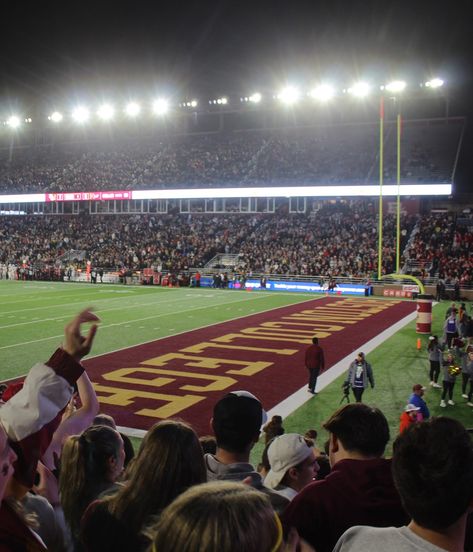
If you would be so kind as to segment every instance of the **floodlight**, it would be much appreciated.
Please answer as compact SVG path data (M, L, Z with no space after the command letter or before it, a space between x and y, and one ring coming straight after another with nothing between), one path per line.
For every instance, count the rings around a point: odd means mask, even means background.
M222 105L226 105L228 103L228 99L226 97L222 97L221 99L221 103Z
M56 123L62 121L63 117L63 116L60 112L54 111L48 118L48 119Z
M310 91L310 96L317 100L325 102L333 98L335 94L335 91L333 87L329 85L324 84L317 87Z
M13 115L9 117L6 124L12 128L17 128L20 126L21 122L20 118L18 116L14 115Z
M125 113L129 116L134 117L138 116L141 110L141 109L140 105L134 102L130 102L126 105L125 109Z
M391 82L385 86L385 89L390 92L402 92L406 87L406 82L404 81L393 81Z
M198 103L197 100L192 100L190 103L191 107L196 107Z
M430 80L425 83L425 86L431 88L438 88L442 86L443 86L444 82L442 79L438 78L435 78Z
M354 96L359 97L364 97L368 95L370 91L370 87L367 83L363 82L357 82L359 83L355 83L352 87L348 88L348 92Z
M78 106L80 107L75 108L72 113L72 118L78 123L82 123L86 122L89 118L90 114L88 109L82 106Z
M112 105L108 104L104 104L98 108L97 114L99 118L105 121L111 120L113 118L115 110L114 109Z
M262 95L258 92L254 93L252 95L248 97L248 101L249 101L253 103L258 103L261 101L262 97ZM246 101L246 98L245 99Z
M289 105L293 104L297 102L300 96L300 92L297 88L290 86L289 86L280 91L278 98L284 103L288 105Z
M162 98L156 99L153 103L152 110L153 108L153 113L157 115L164 115L169 109L169 104L167 100Z

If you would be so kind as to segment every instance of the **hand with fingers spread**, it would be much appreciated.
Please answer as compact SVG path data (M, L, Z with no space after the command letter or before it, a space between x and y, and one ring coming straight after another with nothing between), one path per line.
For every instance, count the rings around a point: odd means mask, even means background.
M79 361L90 352L95 335L98 327L97 324L100 320L97 316L87 309L80 313L69 323L65 326L65 340L62 348L76 360ZM81 325L85 323L93 323L90 328L86 337L81 334Z

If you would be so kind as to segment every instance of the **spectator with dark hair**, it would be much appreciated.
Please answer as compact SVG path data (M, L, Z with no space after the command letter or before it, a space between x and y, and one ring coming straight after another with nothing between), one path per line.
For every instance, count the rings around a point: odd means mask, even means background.
M265 444L272 440L273 438L284 434L284 429L282 425L282 417L279 415L274 415L269 422L266 423L263 427L263 431L265 434Z
M205 454L209 453L211 454L215 454L217 449L217 445L215 437L211 435L207 435L199 437L199 441L201 445L203 453Z
M295 527L302 538L306 540L319 552L331 552L335 544L344 531L353 525L400 526L404 524L407 518L392 479L390 461L382 457L389 438L389 429L387 420L380 410L360 403L346 405L335 412L323 426L330 434L329 445L329 454L332 471L325 479L308 485L294 498L283 515L283 521L286 528Z
M411 519L407 527L396 528L352 527L340 539L333 552L341 552L354 550L396 552L402 550L435 551L439 550L460 551L465 550L465 541L467 518L473 504L473 447L471 437L460 422L446 417L439 417L411 427L401 434L394 443L392 465L393 477L403 504Z
M250 452L259 439L261 428L267 417L259 400L253 395L246 391L235 391L227 394L215 404L211 423L217 442L217 451L215 455L205 454L208 481L225 480L239 481L248 480L252 486L268 495L274 508L278 511L282 511L290 500L264 486L262 477L249 462Z
M366 360L364 353L360 352L354 361L350 364L349 369L345 383L350 385L352 389L357 403L361 403L364 391L368 386L368 382L374 389L374 378L371 365Z
M175 420L165 420L157 423L147 432L135 461L131 464L127 481L112 495L93 502L87 510L82 520L80 538L85 550L89 552L102 552L124 550L136 552L146 549L148 541L143 532L149 525L158 519L163 509L189 487L207 481L201 446L194 430L186 423Z

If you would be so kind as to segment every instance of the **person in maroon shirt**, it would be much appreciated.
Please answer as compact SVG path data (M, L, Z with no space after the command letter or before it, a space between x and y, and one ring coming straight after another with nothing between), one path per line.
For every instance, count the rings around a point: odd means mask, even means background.
M318 344L318 337L312 337L312 345L307 348L305 355L305 365L309 372L308 392L315 394L315 389L318 376L320 372L324 370L325 366L324 353L322 348Z

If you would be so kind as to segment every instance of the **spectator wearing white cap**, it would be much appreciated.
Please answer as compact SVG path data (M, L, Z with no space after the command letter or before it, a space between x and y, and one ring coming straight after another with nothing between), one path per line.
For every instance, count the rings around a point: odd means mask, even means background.
M291 500L295 497L300 490L315 479L319 467L315 455L314 449L301 435L293 433L289 433L274 438L269 447L268 452L268 457L271 468L264 481L265 485Z
M399 433L401 433L406 430L409 426L418 422L422 421L423 418L420 412L420 407L410 403L405 406L400 418L400 422Z

